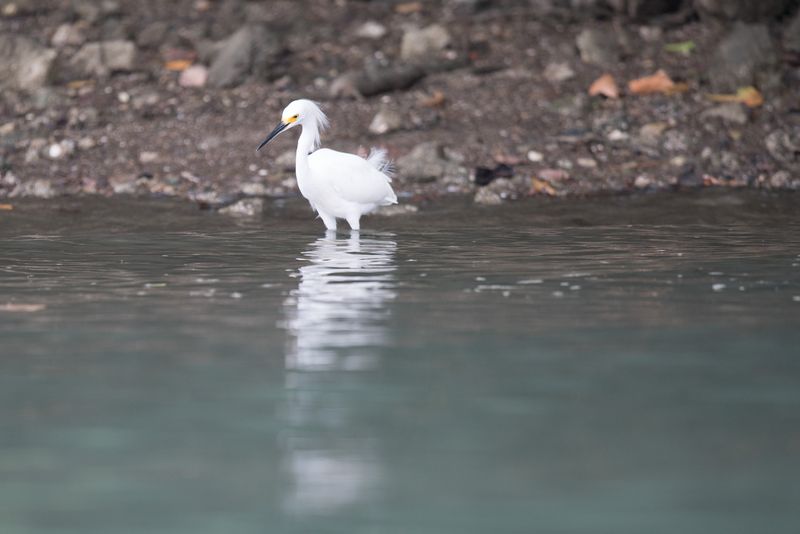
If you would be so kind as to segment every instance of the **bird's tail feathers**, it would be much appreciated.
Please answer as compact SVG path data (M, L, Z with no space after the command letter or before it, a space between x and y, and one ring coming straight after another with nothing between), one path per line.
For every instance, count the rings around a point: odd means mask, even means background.
M388 159L387 151L381 148L373 147L370 152L367 158L366 158L369 163L379 171L386 175L391 180L395 173L395 168L393 162Z

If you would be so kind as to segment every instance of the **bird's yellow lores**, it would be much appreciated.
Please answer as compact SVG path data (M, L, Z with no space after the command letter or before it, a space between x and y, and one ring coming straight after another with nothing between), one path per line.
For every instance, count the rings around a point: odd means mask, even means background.
M327 118L317 104L309 100L301 99L290 103L283 111L281 121L259 146L258 151L279 134L298 125L302 125L302 132L298 141L296 156L296 171L298 186L301 192L321 218L328 230L335 230L339 218L347 220L352 230L360 230L360 217L378 207L397 203L397 198L391 186L391 165L384 150L373 149L366 159L356 155L320 148L320 132L329 126Z

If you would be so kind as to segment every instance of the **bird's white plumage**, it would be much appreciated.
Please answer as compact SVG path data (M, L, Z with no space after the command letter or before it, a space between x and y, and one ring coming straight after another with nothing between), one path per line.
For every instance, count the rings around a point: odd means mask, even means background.
M336 229L336 218L346 219L353 230L359 230L360 216L382 206L397 203L397 198L391 186L391 167L384 150L374 149L367 158L328 149L319 149L320 131L327 126L327 118L316 104L308 100L295 100L287 106L282 115L282 124L288 129L300 124L303 130L298 143L296 158L296 173L300 192L318 213L329 230Z

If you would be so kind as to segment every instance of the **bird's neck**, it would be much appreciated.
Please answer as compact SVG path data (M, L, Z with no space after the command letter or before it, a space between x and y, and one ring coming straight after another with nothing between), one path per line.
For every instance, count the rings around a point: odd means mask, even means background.
M302 159L307 159L308 155L316 149L319 142L319 134L315 124L312 123L302 126L302 132L299 138L297 148L297 157L298 163L302 157Z

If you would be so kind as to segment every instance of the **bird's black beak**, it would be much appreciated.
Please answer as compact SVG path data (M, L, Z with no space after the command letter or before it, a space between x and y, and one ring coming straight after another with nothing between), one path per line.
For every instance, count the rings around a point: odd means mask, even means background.
M280 122L275 128L265 139L258 147L257 150L258 151L267 144L275 137L281 133L285 129L290 125L287 123Z

